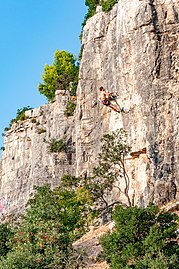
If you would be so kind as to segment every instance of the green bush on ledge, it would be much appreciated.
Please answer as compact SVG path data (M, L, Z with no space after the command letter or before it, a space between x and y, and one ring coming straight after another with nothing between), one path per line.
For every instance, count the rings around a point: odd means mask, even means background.
M64 115L68 117L69 116L73 116L76 106L76 104L74 102L70 101L68 101L66 108L65 112L64 110Z
M25 112L34 108L31 107L29 106L26 107L22 107L24 108L17 109L16 116L16 118L15 118L10 121L9 126L4 128L4 133L5 132L9 131L13 123L15 123L19 121L23 121L29 118L26 116L25 117ZM2 136L6 136L5 135L3 132Z
M66 147L65 142L61 139L58 140L52 139L51 143L50 141L49 144L48 148L49 152L53 153L57 153L60 152L65 151Z
M112 8L118 1L119 0L102 0L102 4L101 2L102 7L102 11L107 12L109 12Z
M107 12L109 12L112 8L118 1L119 0L101 0L103 1L97 0L86 0L85 3L85 4L88 8L88 11L86 15L85 16L84 20L82 24L82 29L85 25L87 20L95 14L97 6L100 5L102 6L102 11Z

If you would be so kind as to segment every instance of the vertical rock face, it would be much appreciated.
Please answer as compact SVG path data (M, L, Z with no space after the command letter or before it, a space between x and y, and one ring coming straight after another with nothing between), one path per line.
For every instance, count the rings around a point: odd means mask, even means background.
M6 133L5 142L5 150L2 156L1 194L1 212L11 213L12 211L20 212L23 208L33 190L34 185L39 186L48 182L53 187L59 184L61 176L68 173L74 174L74 146L72 138L74 123L74 118L70 117L68 118L64 116L64 111L67 101L67 97L62 95L56 95L56 101L51 104L45 105L37 109L34 109L26 112L27 120L13 124L12 128ZM67 152L54 153L49 152L49 144L53 139L57 140L62 139L66 144Z
M178 109L179 99L179 13L179 2L174 0L132 0L128 1L120 0L109 13L104 13L99 6L95 15L87 21L83 34L83 54L80 70L76 111L74 117L66 118L64 114L67 98L62 95L56 95L56 101L52 103L26 113L29 118L22 123L18 123L12 126L11 130L7 132L5 139L5 150L2 157L0 172L1 185L0 212L6 212L19 211L23 208L31 193L34 185L41 185L45 183L50 183L52 187L58 185L60 178L63 174L70 173L78 175L89 175L97 162L97 158L101 145L100 140L104 133L114 131L124 127L128 133L128 141L132 148L132 153L126 160L126 165L130 179L130 195L138 205L146 205L151 199L160 204L178 198L178 189L179 173L177 168L179 164L178 150L179 146L179 113ZM99 101L99 89L100 85L117 94L120 106L125 108L126 113L119 114L107 107L101 105ZM67 145L67 153L49 153L48 149L49 141L53 139L64 139Z
M178 134L179 124L179 113L178 109L179 99L179 93L178 89L179 81L178 71L179 45L178 33L179 27L179 1L162 0L154 1L141 1L137 0L129 1L120 0L108 14L101 11L99 6L96 15L89 19L83 33L83 54L81 66L79 89L79 97L77 111L77 169L80 173L89 170L94 163L100 147L100 139L103 133L121 128L125 128L128 132L129 144L133 147L131 157L126 161L131 180L130 194L134 196L136 204L145 204L151 199L160 204L168 201L177 197L177 192L179 176L177 167L179 160L178 156L179 142ZM108 90L117 93L119 104L129 112L119 114L99 104L94 105L94 101L99 97L99 86L103 86Z

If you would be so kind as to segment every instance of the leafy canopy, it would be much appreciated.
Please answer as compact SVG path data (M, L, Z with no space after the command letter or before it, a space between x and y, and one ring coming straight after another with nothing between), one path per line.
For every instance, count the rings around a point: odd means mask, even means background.
M97 5L101 5L102 7L102 11L107 12L111 10L114 5L119 1L117 0L86 0L85 3L85 4L88 8L88 11L86 15L85 16L84 20L82 24L82 27L84 27L86 23L87 20L95 14Z
M65 50L59 51L57 50L54 55L54 61L51 66L46 64L44 68L44 72L42 76L43 83L39 83L38 88L38 89L40 93L45 95L50 102L55 96L55 91L58 90L69 90L71 91L71 95L75 95L78 82L79 65L76 61L76 59L74 55L68 52L64 51Z
M108 197L112 192L115 188L118 193L119 200L114 203L119 203L120 203L120 195L121 193L125 196L127 205L131 207L132 203L128 194L129 188L130 180L126 171L125 164L125 157L127 156L131 149L127 142L127 134L124 129L120 129L110 134L105 134L102 139L102 146L101 151L98 156L99 162L98 166L95 167L93 171L93 177L87 178L86 183L95 201L105 210L112 207L115 204L110 204ZM122 180L124 183L124 187L119 186Z
M9 239L10 238L12 234L11 230L7 224L8 223L4 223L0 225L0 257L3 256L5 256L8 252L10 249L8 245L6 244Z
M29 201L28 208L25 215L22 219L21 223L14 228L13 235L4 245L2 240L2 249L4 257L1 257L0 264L0 269L11 268L19 269L20 268L24 269L29 268L39 269L44 268L57 268L61 269L78 268L76 264L77 260L75 257L80 255L72 248L72 242L78 238L87 230L92 202L90 194L84 187L80 187L78 179L68 175L63 178L60 186L52 191L48 185L38 188L34 198ZM9 252L4 246L9 245ZM3 240L4 236L0 233L1 238L0 239ZM74 183L76 187L76 191L74 188Z
M121 206L117 206L114 212L113 218L115 222L115 229L111 232L101 237L101 243L103 248L104 256L112 269L127 269L131 268L138 269L169 269L178 268L179 247L176 240L177 234L177 215L167 212L159 212L158 208L152 205L151 205L146 208L140 208L134 207L124 208Z
M114 5L119 1L117 0L102 0L102 4L101 2L102 6L102 10L105 12L107 12L111 10Z

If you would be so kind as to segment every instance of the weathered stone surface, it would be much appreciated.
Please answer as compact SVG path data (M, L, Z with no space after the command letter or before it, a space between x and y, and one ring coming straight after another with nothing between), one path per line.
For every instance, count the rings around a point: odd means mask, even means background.
M179 169L179 138L178 134L179 128L179 93L178 89L179 83L179 2L175 0L132 0L128 1L120 0L109 13L104 13L98 6L96 15L89 19L84 29L83 36L83 54L80 70L76 110L75 117L65 118L64 111L68 97L56 94L56 102L33 110L27 113L28 119L22 123L14 124L5 136L5 150L2 156L2 169L0 169L1 187L1 212L9 212L21 210L28 199L34 185L40 185L47 182L54 186L58 184L63 173L72 173L78 175L89 175L97 161L97 156L100 150L101 144L100 140L104 133L123 128L127 130L129 143L132 147L132 153L126 160L126 165L130 179L130 196L137 205L146 205L150 200L154 200L157 204L162 204L174 199L178 199ZM118 94L118 103L125 108L127 113L118 114L107 107L102 106L98 100L100 85ZM47 149L48 143L52 138L59 139L65 139L69 146L68 154L49 153Z
M84 249L85 253L83 257L84 267L82 268L89 269L108 269L109 267L105 261L99 261L99 258L102 252L102 247L99 242L99 238L103 235L108 232L111 232L114 227L114 222L110 222L107 224L99 227L93 228L95 227L91 227L90 231L88 232L82 237L73 244L74 249L78 249L79 248Z
M34 185L39 186L48 183L53 187L58 185L63 174L71 173L74 174L74 155L75 151L74 142L72 138L74 126L74 117L64 117L64 110L66 106L67 97L62 95L56 95L56 102L25 112L28 118L24 121L15 123L10 130L6 133L5 142L5 150L2 156L1 196L1 212L7 213L16 212L20 212L29 198L30 194L33 190ZM67 153L63 152L57 153L50 153L48 149L49 143L53 139L63 139L67 144Z
M122 128L128 130L129 142L134 153L146 148L146 153L131 157L126 160L131 180L130 195L134 195L135 203L142 205L148 203L151 198L158 204L163 203L178 197L177 193L179 176L177 167L179 160L178 152L179 144L178 138L179 120L179 113L178 109L179 97L178 85L179 81L178 70L179 45L178 34L179 26L178 21L179 1L165 1L161 0L155 1L141 1L137 0L129 1L120 0L107 15L99 9L97 14L88 20L83 33L83 55L81 64L80 81L78 91L79 95L76 120L77 132L77 173L90 172L100 148L100 140L103 133ZM98 87L103 86L109 90L118 93L118 101L129 113L118 114L99 104L93 107L93 101L97 99L99 95Z

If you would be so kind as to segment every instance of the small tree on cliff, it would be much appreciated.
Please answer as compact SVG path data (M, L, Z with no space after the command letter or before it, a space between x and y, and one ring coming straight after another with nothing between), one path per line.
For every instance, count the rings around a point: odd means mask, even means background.
M39 83L38 88L38 89L40 93L45 95L49 101L53 100L55 93L56 90L71 90L71 95L75 95L78 82L79 65L76 61L76 59L73 54L70 53L63 50L61 51L56 50L54 58L54 61L51 66L46 64L44 68L44 72L42 76L43 83Z
M98 157L99 161L99 165L93 169L93 177L87 179L87 185L91 192L94 199L98 205L101 205L101 208L105 210L111 208L115 204L120 202L120 194L124 195L127 201L126 205L131 207L132 203L129 196L129 188L130 180L125 167L125 158L129 153L131 148L127 142L127 133L123 128L113 133L104 135L102 139L102 146L101 151ZM118 191L118 200L112 203L109 203L108 198L110 194L114 188ZM120 186L122 180L124 182L123 186L124 187Z

